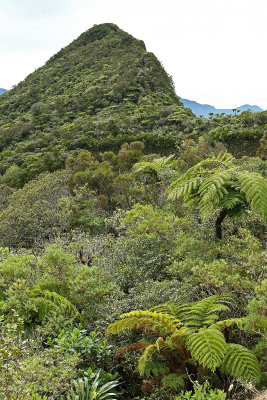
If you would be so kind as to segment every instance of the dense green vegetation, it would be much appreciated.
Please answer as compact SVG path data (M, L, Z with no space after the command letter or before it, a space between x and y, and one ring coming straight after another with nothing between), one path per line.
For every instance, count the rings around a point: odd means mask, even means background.
M266 390L267 365L266 350L267 322L266 312L267 288L265 239L267 206L266 169L266 134L267 112L245 112L235 116L212 116L208 119L197 118L179 102L170 79L154 55L145 51L145 45L111 23L92 27L23 82L0 98L0 360L0 398L4 400L76 400L102 399L141 400L202 400L249 399Z
M86 149L96 154L100 151L118 150L123 143L139 140L144 143L146 153L153 152L164 154L180 147L185 138L196 139L206 133L210 135L211 140L224 142L235 155L255 154L259 146L259 141L266 131L267 112L254 113L247 111L235 116L212 115L210 119L195 118L190 109L185 109L175 94L171 79L164 70L154 54L147 52L143 42L135 39L112 24L102 24L92 28L54 56L44 65L11 90L0 97L0 166L1 182L13 186L20 187L38 174L63 168L65 159L78 150Z

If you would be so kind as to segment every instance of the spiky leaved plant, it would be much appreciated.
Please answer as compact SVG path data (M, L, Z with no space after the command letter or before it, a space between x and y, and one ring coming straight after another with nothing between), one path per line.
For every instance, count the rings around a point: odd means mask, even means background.
M239 214L250 207L260 214L264 221L267 221L267 185L266 181L260 174L253 172L249 172L234 164L234 159L231 154L225 153L221 153L216 157L208 158L200 162L188 170L170 185L167 191L170 199L176 200L182 196L186 203L196 205L199 210L203 220L209 217L213 211L218 210L219 212L215 223L217 240L222 238L222 223L226 216L235 216Z
M234 325L240 327L245 324L247 318L237 318L218 321L218 312L228 310L227 303L230 297L219 295L214 295L197 302L183 304L175 303L168 303L146 311L134 311L122 315L120 320L108 326L107 335L116 334L127 329L142 332L145 337L154 338L153 342L146 340L140 341L138 348L142 353L139 359L138 369L141 375L157 374L161 376L171 375L169 379L173 385L176 378L177 385L184 386L185 373L196 379L198 366L207 368L214 372L218 368L225 373L248 382L256 383L260 380L261 374L259 364L254 354L242 345L231 343L227 343L222 332L224 328Z
M118 381L110 381L103 385L100 384L99 372L92 383L90 383L87 377L81 378L74 381L73 386L74 386L68 394L67 396L67 400L117 400L117 393L113 389L119 385Z

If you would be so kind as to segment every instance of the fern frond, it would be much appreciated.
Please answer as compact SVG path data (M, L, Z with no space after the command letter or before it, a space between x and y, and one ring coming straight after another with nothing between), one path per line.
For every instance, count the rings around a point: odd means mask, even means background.
M177 332L166 338L166 343L171 347L178 348L180 349L184 347L187 336L192 333L192 330L186 327L182 327L181 329L177 330Z
M189 201L194 194L196 194L201 183L201 178L199 177L192 177L192 178L184 182L185 181L180 178L170 186L167 192L169 193L168 199L177 200L178 198L183 197L185 198L185 201Z
M141 375L145 374L147 364L151 358L154 353L158 353L164 355L168 355L172 354L174 349L173 349L171 345L169 345L167 341L164 341L164 339L160 337L159 337L155 343L148 346L147 346L139 360L138 368Z
M161 361L154 361L150 359L146 363L144 371L144 376L148 377L151 375L157 376L166 374L167 373L169 369L165 361L165 363Z
M184 312L184 316L181 320L186 326L190 326L198 328L205 326L208 326L212 324L219 318L218 314L223 311L230 309L225 305L230 302L230 296L225 294L223 295L218 295L210 296L199 301L193 303L185 304Z
M224 167L228 168L232 168L233 166L234 157L229 153L225 152L220 152L218 156L213 158L217 161L223 165Z
M191 334L186 340L186 344L191 354L194 359L205 367L209 368L213 371L221 364L222 360L225 355L227 351L227 344L225 340L224 336L220 331L216 329L206 328L200 328L199 332Z
M64 297L55 292L51 292L48 290L43 290L38 287L34 287L29 293L29 297L31 298L31 301L35 306L38 311L38 317L40 321L43 320L44 317L52 312L72 316L80 320L82 319L80 314L74 305Z
M137 310L129 313L123 314L120 316L121 320L114 322L108 326L106 334L116 334L126 329L131 330L140 328L146 332L146 331L150 330L159 331L163 334L167 334L174 333L179 327L183 323L176 318L170 315L149 311L141 311Z
M257 359L255 355L250 351L246 348L238 344L228 344L228 351L226 355L221 364L221 368L227 373L234 377L242 379L248 382L256 383L260 381L261 376L260 367Z
M259 174L254 172L253 173L247 172L237 172L236 176L240 185L241 191L245 196L247 201L255 211L259 213L267 223L267 183L265 179Z
M147 364L151 357L154 353L158 352L158 349L156 345L155 344L147 347L142 355L139 359L138 365L138 369L140 373L140 374L142 377L145 373L146 368Z
M179 375L175 373L170 373L172 374L165 375L162 379L162 387L165 388L172 389L176 390L180 388L184 388L185 386L185 379L187 379L187 375L183 374L181 375Z
M214 323L218 318L218 313L222 311L229 310L226 304L230 302L231 295L223 294L225 295L216 295L208 297L196 302L183 304L177 303L172 303L172 302L157 306L151 309L159 312L163 312L167 314L171 315L178 319L184 324L188 327L192 327L199 328L204 326L208 326Z
M143 171L145 171L149 168L153 169L157 172L158 172L164 167L168 164L170 163L170 162L174 157L174 155L170 155L169 157L163 157L152 160L154 161L148 162L144 161L134 164L133 168L133 172L136 173Z
M219 321L211 325L210 328L215 328L220 330L224 330L224 329L234 325L241 329L242 329L247 322L249 320L245 317L241 318L233 318L225 320Z
M198 204L201 215L203 219L206 219L211 213L220 203L221 201L228 192L225 187L225 183L230 180L230 174L227 170L225 171L218 171L214 173L209 177L206 178L201 184L199 188L198 194L199 198Z
M245 196L242 194L235 191L230 191L232 192L229 192L222 198L219 205L227 210L231 210L238 206L239 205L244 204Z

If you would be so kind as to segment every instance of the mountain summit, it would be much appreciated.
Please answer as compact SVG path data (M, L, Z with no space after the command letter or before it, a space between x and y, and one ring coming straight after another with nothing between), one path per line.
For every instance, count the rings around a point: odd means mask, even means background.
M5 94L3 93L7 92L7 90L2 88L0 88L0 95Z
M147 51L144 42L136 39L113 24L107 23L94 26L56 54L43 66L35 71L0 99L0 147L9 151L2 154L2 162L0 162L0 173L4 173L14 164L24 171L26 181L37 173L31 170L33 160L34 165L38 164L38 171L53 170L64 165L64 159L75 150L84 148L93 151L101 151L119 147L123 143L135 140L144 140L147 149L163 149L174 145L175 141L172 134L184 130L186 119L194 117L190 110L185 111L176 94L171 80L154 54Z

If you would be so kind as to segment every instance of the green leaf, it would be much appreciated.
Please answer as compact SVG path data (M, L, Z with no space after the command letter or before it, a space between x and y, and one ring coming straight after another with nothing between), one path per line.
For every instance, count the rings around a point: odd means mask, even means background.
M213 372L220 364L227 351L227 344L225 340L224 336L220 331L216 329L206 328L201 328L198 333L194 333L187 338L186 344L193 358L205 367L210 368Z
M228 344L228 351L220 367L227 373L237 378L240 378L248 382L256 383L260 381L261 376L260 367L257 359L255 355L250 351L246 348L241 345L237 344Z

